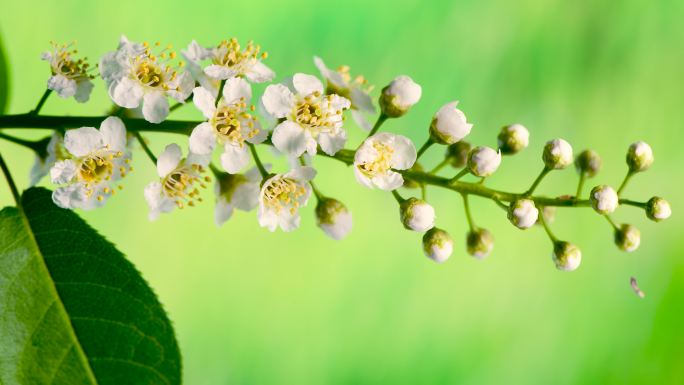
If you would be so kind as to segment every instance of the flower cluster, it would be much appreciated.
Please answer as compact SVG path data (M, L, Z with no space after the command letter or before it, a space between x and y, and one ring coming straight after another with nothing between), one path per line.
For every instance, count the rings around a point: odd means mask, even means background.
M384 121L405 116L422 97L422 87L407 75L398 76L380 91L376 109L367 80L361 76L352 77L348 66L331 69L317 56L313 61L323 79L300 72L267 85L261 96L253 98L252 83L271 83L277 76L264 62L268 55L253 41L241 46L237 39L228 39L208 48L193 41L181 53L185 61L179 61L171 46L132 42L122 36L117 49L102 56L98 70L116 107L112 116L103 119L100 128L82 127L56 133L48 140L30 175L34 184L46 173L57 186L52 197L59 207L89 209L102 206L121 186L120 181L131 171L130 141L124 126L128 120L135 124L132 134L156 165L158 177L143 190L151 221L177 208L192 207L203 201L203 189L214 183L216 225L223 225L236 210L249 211L256 209L259 224L271 230L293 231L301 225L300 211L314 195L316 201L315 212L317 225L332 239L344 239L352 229L352 214L338 199L324 195L315 185L314 155L337 159L352 167L354 176L361 185L390 192L398 203L400 223L408 230L421 233L424 253L438 264L446 261L454 251L454 238L437 226L436 209L426 201L426 187L434 186L455 191L462 196L468 228L464 241L465 251L477 259L484 259L493 251L494 237L490 231L475 224L468 198L477 196L489 199L502 208L512 225L522 230L541 225L552 242L551 257L559 270L570 271L579 268L583 254L575 244L557 239L550 229L555 206L588 207L607 219L613 230L613 240L619 249L630 252L640 246L640 231L631 224L616 224L610 216L623 204L643 209L650 220L661 221L672 215L668 202L659 196L642 203L621 196L631 177L650 168L654 158L650 145L638 141L627 149L627 175L618 189L604 184L594 186L583 200L583 183L599 174L603 161L593 149L574 155L572 145L560 137L546 142L541 153L542 172L524 192L507 192L487 188L484 182L500 168L503 159L525 150L530 144L530 131L522 124L509 124L499 130L496 147L474 146L465 140L474 127L456 101L445 102L425 124L425 143L417 149L409 137L380 130ZM77 52L69 46L52 44L54 49L41 57L50 62L51 74L47 87L63 97L73 96L79 103L87 100L93 85L87 61L72 58ZM179 144L170 143L156 158L139 133L144 130L164 132L166 126L186 124L167 120L171 111L191 100L203 119L189 127L185 156ZM547 174L574 164L579 177L577 193L554 197L533 195ZM256 146L270 145L290 160L291 168L275 172L261 161ZM349 113L360 129L370 131L362 142L348 150L346 118ZM433 145L445 146L443 160L428 172L420 157ZM417 186L422 192L421 196L403 197ZM213 153L219 147L218 166L212 163ZM478 179L474 183L460 180L469 174ZM380 110L374 125L367 118ZM178 103L171 109L169 97ZM136 110L126 115L125 109Z

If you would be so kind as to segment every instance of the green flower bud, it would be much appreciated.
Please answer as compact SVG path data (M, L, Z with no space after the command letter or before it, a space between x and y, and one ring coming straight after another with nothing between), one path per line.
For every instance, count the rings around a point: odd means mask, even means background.
M646 213L648 218L654 221L658 222L666 219L671 216L671 208L669 204L665 199L658 197L653 197L647 202L646 209Z
M494 243L494 239L492 234L486 229L481 228L468 232L467 237L467 252L474 257L478 259L483 259L487 257L490 253L493 248Z
M460 109L456 108L458 101L448 103L439 109L433 118L430 127L430 138L436 143L448 145L455 143L461 140L470 133L473 125L467 122L466 116Z
M592 150L584 150L576 157L575 162L575 166L578 173L586 175L588 177L594 177L600 170L602 166L602 160L598 154L598 153Z
M471 144L465 141L460 141L455 143L448 146L446 150L445 157L449 158L451 166L455 168L461 168L465 166L468 158L468 154L472 148Z
M581 262L581 250L575 245L571 243L563 241L555 241L552 258L557 268L563 271L573 271L577 269Z
M640 231L635 227L631 225L627 224L623 224L619 228L615 230L614 237L614 241L618 248L622 250L627 252L631 252L635 250L639 247L640 243Z
M527 199L520 199L510 204L508 211L508 218L513 225L521 229L526 229L534 225L538 219L539 211L536 207L534 201Z
M434 227L435 217L435 211L433 207L423 200L412 197L405 200L400 204L400 216L402 223L406 229L421 232L426 231Z
M330 237L336 240L340 240L346 237L352 229L352 218L351 214L344 204L335 199L329 198L322 198L318 203L315 210L317 222L317 225Z
M422 239L424 252L427 257L438 263L442 263L448 259L451 255L453 250L453 238L445 231L438 228L432 228L424 234Z
M482 146L474 147L469 153L468 158L468 168L473 175L481 177L487 177L493 174L498 168L502 159L502 154L488 147Z
M499 148L504 155L512 155L517 153L526 148L529 143L529 132L522 124L511 124L513 125L504 126L498 136L498 144Z
M555 139L547 142L545 145L542 158L547 168L552 169L562 169L573 163L573 151L571 145L566 141L562 139Z
M650 146L646 143L642 141L633 143L629 148L626 157L626 161L630 171L633 172L641 172L647 170L653 163L654 159L652 150Z
M403 116L412 106L418 102L421 97L422 91L421 86L417 84L408 76L403 75L397 77L387 86L383 88L379 101L380 109L384 115L391 118L395 118Z

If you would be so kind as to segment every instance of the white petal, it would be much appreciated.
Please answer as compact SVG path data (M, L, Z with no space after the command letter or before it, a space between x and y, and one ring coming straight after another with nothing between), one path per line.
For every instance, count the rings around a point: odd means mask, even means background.
M393 171L388 171L387 173L378 175L372 178L372 182L379 188L383 190L389 191L397 189L403 185L403 179L402 175Z
M340 150L344 148L347 138L346 130L340 129L336 135L334 135L327 133L321 133L318 138L318 142L322 150L327 154L332 156Z
M299 213L292 215L288 214L290 213L280 214L279 218L279 224L282 230L286 232L290 232L298 228L300 224L301 220Z
M249 153L247 150L247 146L243 145L244 146L234 145L227 142L224 147L224 151L221 155L220 159L222 165L226 172L233 174L237 173L249 163L250 158Z
M143 96L143 90L139 83L131 79L125 77L117 82L112 83L109 89L110 96L115 103L120 106L126 108L134 108L138 107Z
M346 237L352 229L352 217L351 213L347 211L336 214L334 218L334 223L321 223L320 226L323 231L330 237L336 240L340 240Z
M191 152L202 155L211 154L215 147L217 139L216 132L211 124L204 122L195 127L192 132L189 139L189 147Z
M258 204L260 188L258 183L253 183L247 182L239 185L235 190L231 198L231 204L237 209L244 211L249 211L255 208Z
M59 96L63 98L67 98L71 97L75 95L77 90L77 85L75 80L66 77L60 74L48 78L47 88L56 92Z
M200 61L204 59L207 55L207 50L203 47L198 44L195 40L192 40L187 49L181 52L188 60L195 61Z
M373 188L373 185L371 179L362 172L359 168L355 166L354 169L354 174L358 182L362 185L368 188Z
M262 205L260 205L257 212L258 221L261 227L265 227L269 229L269 231L274 232L278 225L278 216L271 210L267 209Z
M211 154L198 154L191 152L190 152L186 158L186 162L189 164L193 164L200 165L204 167L208 165L211 160Z
M224 223L232 216L234 210L232 206L223 198L219 198L216 202L214 213L214 217L216 225L220 227Z
M224 87L223 91L224 103L228 104L232 104L239 101L243 101L248 104L251 99L252 94L250 85L244 79L239 77L235 77L227 80Z
M101 131L103 145L109 145L111 150L116 151L126 151L126 130L123 121L119 118L114 116L110 116L103 121L100 126L100 133Z
M29 185L34 186L39 183L42 178L50 172L51 165L41 158L36 156L34 163L30 171L29 178Z
M256 61L245 75L249 80L255 83L261 83L271 81L275 76L275 72L260 61Z
M157 160L157 169L159 177L165 177L178 166L182 158L182 153L180 148L177 144L173 143L166 146L164 150L159 156Z
M79 103L84 103L88 101L93 88L94 88L94 84L88 79L83 79L85 80L80 80L76 82L76 92L73 98Z
M211 78L223 80L228 79L237 75L239 73L233 69L228 68L220 65L210 65L204 69L205 74Z
M370 131L372 127L371 124L361 111L354 109L352 109L351 113L353 119L357 125L365 131Z
M396 169L403 170L411 168L416 160L416 150L411 140L406 137L399 135L395 135L393 142L394 154L393 152L391 163L392 167Z
M296 180L302 182L307 182L313 179L317 174L316 170L312 167L308 166L301 166L303 167L296 168L292 170L285 174L285 176Z
M66 132L64 141L65 147L71 154L77 157L81 157L86 155L95 150L100 149L103 145L103 138L101 132L92 127L82 127L77 129L69 130Z
M190 95L195 85L195 81L191 74L186 71L182 71L177 77L175 81L170 84L170 90L166 91L166 94L171 97L175 100L183 104Z
M172 211L176 205L174 201L163 195L161 182L152 182L145 187L144 194L145 199L150 209L148 217L150 221L156 220L159 214Z
M296 123L289 121L285 121L280 124L273 130L272 141L274 145L279 151L296 156L301 156L307 148L307 140L306 131Z
M215 98L210 90L203 87L196 87L193 91L193 102L198 109L202 112L203 116L207 119L211 119L216 111L215 104Z
M51 181L56 184L62 184L69 183L73 178L76 174L77 170L77 165L73 161L69 160L58 161L50 170Z
M86 199L85 194L80 184L74 184L68 186L60 187L54 190L52 197L53 202L59 207L67 209L74 209L82 205L83 201Z
M161 92L152 92L144 95L143 108L143 116L148 122L155 123L160 123L165 120L169 113L169 104L166 95Z
M369 94L358 88L353 88L350 95L352 104L357 109L370 113L375 113L375 108L373 104L373 101Z
M309 95L315 92L318 92L322 94L324 90L323 85L319 79L312 75L305 74L301 73L297 73L292 77L293 85L298 94L304 96Z
M255 121L253 122L254 126L254 129L258 130L256 134L250 138L246 139L249 143L257 144L261 143L267 139L268 135L268 131L262 129L261 125L259 121ZM245 125L242 126L245 127Z
M267 87L261 99L266 111L275 118L283 118L291 111L294 106L295 100L294 96L290 90L285 86L281 84L274 84Z

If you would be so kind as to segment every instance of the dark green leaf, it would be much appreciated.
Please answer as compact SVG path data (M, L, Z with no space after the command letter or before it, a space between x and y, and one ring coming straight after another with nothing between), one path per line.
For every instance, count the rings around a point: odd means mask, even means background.
M52 203L50 191L40 188L31 188L24 193L22 199L25 215L15 208L6 208L0 211L0 384L115 385L180 384L180 356L171 324L154 294L134 267L115 247L71 211L58 208Z
M8 66L3 47L2 41L0 38L0 115L4 112L7 105L8 98L9 92L9 73Z

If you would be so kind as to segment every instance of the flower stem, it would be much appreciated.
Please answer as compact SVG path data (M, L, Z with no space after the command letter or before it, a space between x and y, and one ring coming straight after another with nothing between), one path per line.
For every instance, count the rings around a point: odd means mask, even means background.
M381 113L378 118L376 122L369 133L367 137L369 137L373 135L378 131L382 124L386 121L388 117L384 114Z
M618 189L617 193L618 197L620 195L627 185L629 181L634 174L635 173L630 170L626 175Z
M618 227L609 215L604 215L604 216L606 219L616 231L620 229Z
M325 196L318 190L313 181L309 181L310 187L311 185L312 190L318 201L325 199ZM305 160L303 156L301 156L298 158L301 166L306 166L306 164Z
M19 138L5 134L0 131L0 138L8 141L15 144L23 146L32 150L39 156L44 157L47 155L47 145L51 139L49 137L36 141L32 141Z
M619 199L619 204L629 205L631 206L638 207L644 209L647 207L647 203L645 202L639 202L627 199Z
M396 200L399 204L403 203L405 200L399 193L397 190L391 190L392 194Z
M495 198L491 199L501 208L505 211L508 212L509 206L508 206L499 200Z
M422 200L426 201L427 199L427 186L425 184L421 184L420 186L421 190L421 196Z
M575 200L579 199L581 194L584 183L585 182L586 174L585 172L580 172L579 180L577 190L575 196Z
M21 208L21 200L16 186L9 170L1 154L0 155L0 167L3 173L8 184L12 195L16 203L17 207Z
M557 241L557 239L551 231L544 217L543 212L543 207L540 207L540 212L539 217L538 217L551 241L555 244Z
M526 196L530 196L536 189L545 176L551 171L551 169L545 166L541 173L538 176L530 187L523 195Z
M247 143L250 149L250 151L257 167L263 179L266 179L269 175L267 171L263 165L257 153L255 146L251 143Z
M416 161L417 162L420 157L424 154L426 150L430 148L434 143L434 141L430 138L429 137L426 141L417 152Z
M475 231L477 227L476 227L474 222L472 218L469 202L468 198L468 194L461 194L463 199L464 208L466 216L467 221L470 229L470 231Z
M226 81L225 79L221 79L219 87L215 102L215 107L218 107L219 102L222 96L223 91Z
M157 159L153 152L151 151L146 142L139 132L135 131L134 134L136 138L147 155L152 161L156 166L157 163Z
M469 169L467 167L463 169L458 173L458 174L449 180L449 184L455 183L456 182L461 178L467 174L469 173Z
M450 159L448 158L446 158L443 160L435 167L429 172L432 174L434 174L438 172L447 165L450 161Z
M48 89L46 89L36 106L29 114L33 115L37 115L40 111L45 103L52 92L52 90Z

